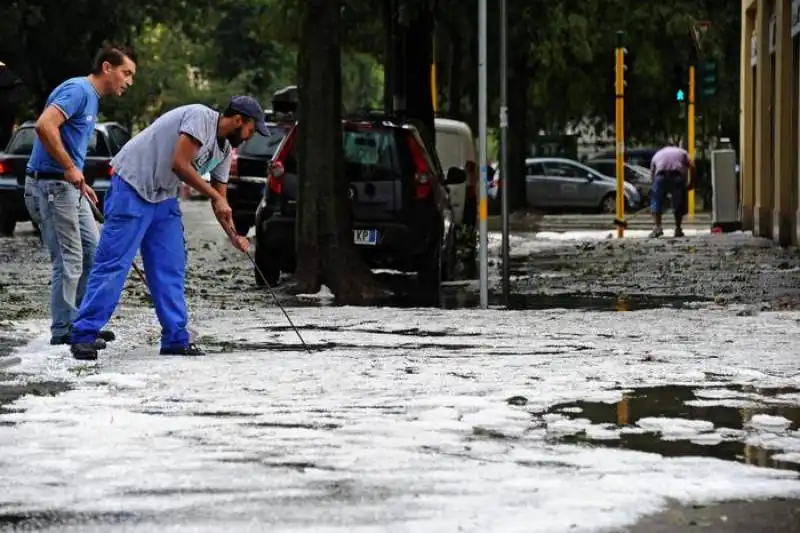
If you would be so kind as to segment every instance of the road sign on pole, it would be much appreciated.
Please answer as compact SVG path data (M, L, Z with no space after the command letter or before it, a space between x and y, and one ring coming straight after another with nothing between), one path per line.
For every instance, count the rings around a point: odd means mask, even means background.
M478 6L479 56L479 70L478 74L479 82L478 94L479 98L479 154L481 174L479 182L479 256L480 288L480 305L483 310L488 308L488 224L487 187L488 177L487 106L487 0L479 0Z

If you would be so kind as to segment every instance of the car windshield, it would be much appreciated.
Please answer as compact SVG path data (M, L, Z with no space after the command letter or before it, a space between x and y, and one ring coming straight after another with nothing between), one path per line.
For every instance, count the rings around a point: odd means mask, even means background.
M649 179L650 177L650 170L642 166L633 164L629 164L628 167L631 170L638 176L642 178Z
M277 127L270 127L270 131L271 135L267 137L257 134L244 143L242 143L238 149L238 153L242 155L271 158L287 133L283 128Z
M30 155L32 151L33 145L36 135L34 128L30 127L25 127L17 130L7 146L6 153L16 155Z
M7 147L6 153L12 155L30 155L33 149L33 145L36 138L36 133L34 127L20 127L14 134ZM109 156L108 151L104 142L98 144L99 140L97 130L95 130L89 143L87 149L87 156L91 157L96 156L105 157Z

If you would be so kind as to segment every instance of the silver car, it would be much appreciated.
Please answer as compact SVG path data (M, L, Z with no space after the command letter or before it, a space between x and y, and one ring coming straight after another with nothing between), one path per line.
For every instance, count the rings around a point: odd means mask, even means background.
M641 195L646 199L649 197L649 193L652 186L652 178L650 170L637 164L625 162L624 167L624 180L634 185ZM594 159L586 162L585 164L607 176L615 179L616 173L616 161L613 159Z
M616 180L576 161L563 158L527 158L526 163L526 202L529 207L550 209L561 208L591 209L606 213L614 213L616 209ZM624 182L624 190L626 210L639 209L643 202L642 196L631 183Z

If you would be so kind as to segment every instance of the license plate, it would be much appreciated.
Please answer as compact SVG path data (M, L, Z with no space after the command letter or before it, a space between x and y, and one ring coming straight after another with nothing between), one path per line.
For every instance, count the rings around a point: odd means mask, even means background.
M360 245L377 245L377 240L378 234L377 230L371 229L367 230L363 229L353 230L354 238L354 243Z

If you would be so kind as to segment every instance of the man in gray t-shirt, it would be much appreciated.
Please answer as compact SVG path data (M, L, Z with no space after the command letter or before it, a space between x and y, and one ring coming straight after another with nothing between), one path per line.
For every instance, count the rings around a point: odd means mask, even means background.
M248 252L249 241L235 232L231 209L226 200L226 190L232 150L255 133L269 135L260 104L253 97L233 97L223 114L199 104L181 106L163 115L128 142L112 161L114 172L105 200L105 220L85 295L72 329L72 352L75 359L92 360L98 358L93 342L114 311L137 250L141 251L148 285L162 330L160 354L165 355L204 355L190 340L187 327L188 316L184 293L184 281L186 257L182 221L178 195L182 181L210 198L215 216L237 249ZM200 176L210 172L211 185Z

